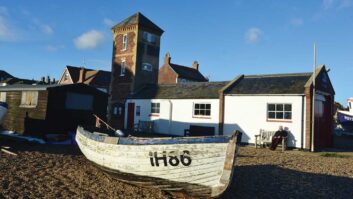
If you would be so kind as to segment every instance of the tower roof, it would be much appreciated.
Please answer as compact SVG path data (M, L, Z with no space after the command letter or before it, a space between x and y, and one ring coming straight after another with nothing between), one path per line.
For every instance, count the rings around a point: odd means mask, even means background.
M132 25L140 25L149 28L153 29L159 32L159 33L163 33L164 31L150 20L142 14L139 12L138 12L133 15L129 17L121 22L112 27L112 29L118 29L116 28L126 27Z

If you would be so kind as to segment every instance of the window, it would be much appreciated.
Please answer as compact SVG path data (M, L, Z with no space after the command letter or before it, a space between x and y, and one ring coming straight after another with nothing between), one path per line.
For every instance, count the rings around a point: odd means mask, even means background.
M127 48L127 34L125 34L123 35L122 46L122 50L126 50Z
M207 103L194 103L194 108L193 115L196 116L211 116L211 104Z
M121 67L120 76L125 76L126 70L126 63L124 59L121 63Z
M6 102L6 92L0 92L0 102Z
M151 114L159 114L160 112L160 103L151 103Z
M136 116L140 116L141 111L141 107L140 106L136 106Z
M291 120L292 118L292 105L290 104L267 104L267 119L272 120Z
M146 41L150 43L156 43L156 36L155 35L148 32L144 32L143 37L144 41Z
M142 69L146 71L152 71L152 65L148 63L143 63L142 65Z
M36 91L24 91L22 92L21 101L21 105L19 106L24 107L35 107L37 106L38 98L38 92Z
M85 110L89 111L93 109L93 96L91 95L83 94L68 92L66 98L66 109L77 110Z

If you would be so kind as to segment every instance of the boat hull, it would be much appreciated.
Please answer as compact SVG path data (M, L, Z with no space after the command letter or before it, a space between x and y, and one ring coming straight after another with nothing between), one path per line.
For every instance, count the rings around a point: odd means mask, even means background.
M234 163L238 149L237 140L237 136L227 137L179 138L121 138L96 135L79 127L76 136L76 140L82 152L87 158L105 171L111 173L118 179L125 182L141 186L152 187L171 192L184 192L191 196L200 197L216 197L222 194L227 188L232 180L233 168Z
M338 121L344 129L351 130L353 130L353 114L352 116L349 112L339 111L337 113L337 119Z

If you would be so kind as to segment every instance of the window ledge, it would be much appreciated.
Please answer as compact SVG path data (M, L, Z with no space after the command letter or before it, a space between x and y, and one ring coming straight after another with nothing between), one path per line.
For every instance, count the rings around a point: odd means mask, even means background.
M152 114L152 113L148 115L151 117L159 117L161 115L157 114Z
M192 116L192 118L201 119L211 119L211 117L209 116Z
M277 122L288 123L292 123L292 120L286 120L272 119L267 119L267 122Z
M38 106L36 105L21 105L18 107L23 108L35 108Z

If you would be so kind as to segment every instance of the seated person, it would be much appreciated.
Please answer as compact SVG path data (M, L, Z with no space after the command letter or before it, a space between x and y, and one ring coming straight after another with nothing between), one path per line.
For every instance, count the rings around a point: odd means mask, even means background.
M272 138L272 142L270 148L270 150L275 150L278 145L278 144L282 142L283 137L287 136L287 132L283 129L283 126L279 126L279 128L276 132Z

